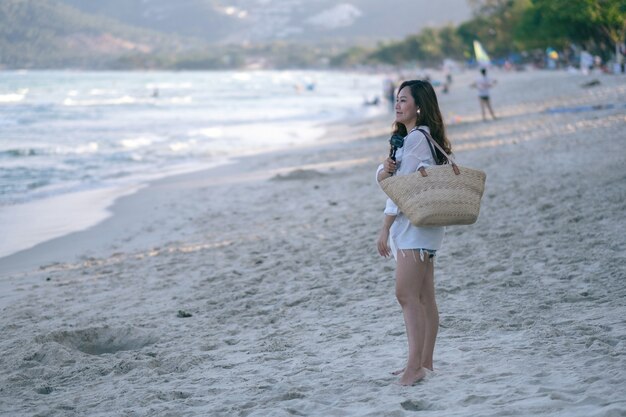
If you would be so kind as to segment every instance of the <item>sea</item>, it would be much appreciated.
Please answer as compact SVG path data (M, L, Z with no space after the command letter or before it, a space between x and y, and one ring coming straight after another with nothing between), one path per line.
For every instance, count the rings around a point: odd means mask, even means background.
M127 72L36 71L1 71L0 76L0 235L4 235L4 246L0 241L0 257L37 242L42 239L27 239L31 243L15 246L1 229L22 205L103 189L126 188L165 176L205 169L227 163L237 156L270 151L314 142L323 138L329 123L340 122L352 123L384 113L385 105L364 105L368 101L382 97L383 75L367 73L319 71Z

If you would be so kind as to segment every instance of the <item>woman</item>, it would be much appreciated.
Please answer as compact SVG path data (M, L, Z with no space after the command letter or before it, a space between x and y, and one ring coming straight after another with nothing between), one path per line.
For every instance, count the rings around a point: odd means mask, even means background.
M396 277L396 297L402 308L408 341L408 358L405 368L393 374L402 374L399 382L403 385L411 385L425 377L427 370L433 370L433 354L439 323L438 311L435 299L434 282L434 257L442 242L444 234L444 227L414 227L389 198L386 204L384 223L377 242L379 255L386 257L392 253L397 262ZM445 156L431 145L422 131L427 132L450 155L452 147L446 137L444 126L436 95L431 84L425 81L414 80L403 82L398 90L394 131L405 137L403 146L396 151L396 161L388 157L378 169L377 180L381 181L392 175L405 175L419 170L424 176L426 167L447 161Z

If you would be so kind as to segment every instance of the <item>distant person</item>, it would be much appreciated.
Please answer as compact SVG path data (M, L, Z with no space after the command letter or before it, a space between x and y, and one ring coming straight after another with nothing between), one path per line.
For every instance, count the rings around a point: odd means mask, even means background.
M491 80L487 75L487 70L484 68L480 69L481 75L471 86L477 88L483 121L487 121L486 116L485 108L487 108L493 119L496 120L496 117L491 106L490 99L490 89L496 84L497 80Z
M600 56L596 55L594 58L593 63L594 61L593 67L596 71L598 73L602 73L603 71L603 66L602 59Z
M366 97L365 96L363 104L366 106L378 106L380 103L380 98L377 96L373 97L375 98L369 99Z
M395 277L396 296L403 313L408 342L408 357L405 368L392 374L397 375L402 374L399 382L403 385L411 385L425 377L426 373L433 370L433 355L439 324L439 316L435 298L434 275L434 258L442 243L444 235L444 227L417 227L412 225L409 220L389 198L387 200L383 225L377 241L377 248L380 255L386 257L393 255L397 263ZM425 135L430 135L447 153L451 153L451 146L446 136L443 120L434 89L430 83L422 80L414 80L402 82L397 96L394 132L404 137L403 146L397 150L395 161L390 156L379 167L377 173L377 181L381 181L393 175L405 175L420 171L424 175L424 168L436 164L445 162L445 156L432 146Z
M448 69L446 69L445 72L445 82L443 83L442 92L446 94L449 93L452 82L452 75Z
M159 92L158 88L154 88L152 93L152 97L154 98L158 98L159 96Z
M588 75L593 70L594 60L593 56L588 52L586 50L582 50L580 54L580 68L581 72L585 75Z
M394 111L396 95L395 91L396 87L392 79L390 78L386 78L383 82L383 95L388 102L390 112Z

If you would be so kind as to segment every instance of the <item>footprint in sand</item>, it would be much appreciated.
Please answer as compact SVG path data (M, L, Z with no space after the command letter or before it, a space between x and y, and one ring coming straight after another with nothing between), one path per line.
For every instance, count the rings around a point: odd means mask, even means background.
M121 351L138 350L157 341L156 337L131 327L123 328L114 328L108 327L92 328L70 331L60 331L54 332L48 335L47 339L58 343L70 348L92 355L98 355L114 353Z
M427 404L421 401L406 400L400 404L403 409L409 411L420 411L427 410L428 408Z
M46 386L39 387L35 390L38 394L47 395L53 392L54 391L53 387L49 386L46 385Z

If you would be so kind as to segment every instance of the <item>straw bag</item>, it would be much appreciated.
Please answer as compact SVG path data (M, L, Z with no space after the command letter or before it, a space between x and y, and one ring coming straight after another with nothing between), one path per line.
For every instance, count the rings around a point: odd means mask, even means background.
M428 133L420 129L425 135L429 142L436 146L448 159L451 164L431 166L425 169L427 176L423 176L419 171L407 175L393 176L380 181L381 188L398 207L414 226L422 227L427 226L440 226L473 224L478 218L481 200L484 190L486 175L483 171L458 166L452 157L447 154Z

